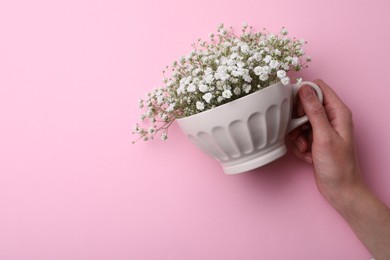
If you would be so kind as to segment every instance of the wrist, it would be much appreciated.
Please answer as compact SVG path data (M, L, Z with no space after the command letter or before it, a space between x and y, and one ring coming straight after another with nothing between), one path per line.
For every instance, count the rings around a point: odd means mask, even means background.
M328 202L339 212L343 215L350 213L359 201L361 201L363 197L367 196L370 192L365 184L360 180L355 180L355 182L348 185L333 192L329 192L328 194L324 195Z

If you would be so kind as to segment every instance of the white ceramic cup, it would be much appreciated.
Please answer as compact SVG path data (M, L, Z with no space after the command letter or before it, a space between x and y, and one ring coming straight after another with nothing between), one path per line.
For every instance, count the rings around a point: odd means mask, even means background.
M277 159L286 153L285 138L286 133L307 122L308 119L306 115L299 118L291 118L293 103L295 102L297 93L301 86L308 85L314 89L320 101L323 102L323 96L320 88L313 82L306 81L299 83L285 86L280 82L274 84L251 94L217 107L188 117L182 118L177 120L180 127L191 141L200 149L207 154L219 161L226 174L234 174L248 171L257 168Z

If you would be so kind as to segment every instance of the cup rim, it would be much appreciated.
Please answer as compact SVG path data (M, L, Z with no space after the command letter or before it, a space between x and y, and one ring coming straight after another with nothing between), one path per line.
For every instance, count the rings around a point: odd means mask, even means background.
M254 95L264 91L268 89L279 87L286 87L294 84L283 85L280 80L277 82L264 88L258 90L248 95L246 95L230 102L224 104L205 111L203 111L199 113L185 117L179 118L177 118L174 120L183 121L186 119L190 119L194 118L198 116L204 115L205 113L213 111L222 109L228 105L240 102L243 100L248 98Z

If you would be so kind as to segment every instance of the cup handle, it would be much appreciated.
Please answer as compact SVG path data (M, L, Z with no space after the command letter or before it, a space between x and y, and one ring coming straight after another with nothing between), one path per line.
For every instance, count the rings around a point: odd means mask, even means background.
M319 86L312 82L308 81L303 81L305 82L298 83L293 85L292 90L292 94L294 102L296 101L296 95L297 95L300 88L304 85L308 85L312 87L315 91L321 103L323 102L323 95L321 90ZM287 128L287 132L289 132L298 127L309 121L307 115L297 118L293 118L291 119Z

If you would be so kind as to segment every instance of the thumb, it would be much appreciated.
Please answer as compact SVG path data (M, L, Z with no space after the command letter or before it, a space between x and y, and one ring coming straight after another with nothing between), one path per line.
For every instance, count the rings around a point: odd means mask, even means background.
M331 129L331 126L328 119L325 109L312 88L307 85L303 85L299 91L299 94L302 106L312 126L314 135L319 135L317 134L325 133Z

